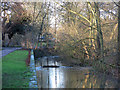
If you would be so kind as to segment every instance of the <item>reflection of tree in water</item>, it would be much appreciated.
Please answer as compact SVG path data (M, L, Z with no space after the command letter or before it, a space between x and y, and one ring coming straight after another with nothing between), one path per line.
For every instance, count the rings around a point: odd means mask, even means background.
M107 88L109 87L113 88L116 87L117 82L114 78L113 80L110 76L107 76L102 73L95 73L91 71L88 69L79 69L71 68L66 66L65 68L51 68L47 69L43 68L43 69L38 71L37 69L37 73L38 81L39 85L38 86L43 88L47 87L52 88L54 87L59 88L105 88L103 87ZM55 65L56 65L55 61L53 61L50 59L49 58L49 62L50 65L55 63ZM36 64L38 68L41 64L42 63L38 61L38 63L36 63ZM43 64L47 63L48 65L48 62L44 62L46 61L44 57L43 59L40 60L43 60ZM59 63L58 61L57 64Z
M115 88L117 84L117 79L111 77L113 76L109 75L108 76L104 74L99 73L99 74L96 75L97 81L98 84L99 82L100 87L105 88Z
M84 80L80 82L82 83L81 86L83 88L109 88L107 87L111 88L109 87L113 88L116 87L117 83L118 82L114 80L110 77L105 76L107 75L102 74L98 75L99 74L91 74L88 72L86 73L88 74L83 76Z

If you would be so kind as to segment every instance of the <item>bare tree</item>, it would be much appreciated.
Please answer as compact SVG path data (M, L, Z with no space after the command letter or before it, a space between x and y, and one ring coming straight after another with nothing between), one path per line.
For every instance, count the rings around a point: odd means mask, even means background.
M120 67L120 0L118 3L119 7L118 5L118 60L117 61L118 65L117 63L118 67L118 74L120 73L119 68L120 70L119 65ZM118 83L120 83L120 75L118 75L118 79Z

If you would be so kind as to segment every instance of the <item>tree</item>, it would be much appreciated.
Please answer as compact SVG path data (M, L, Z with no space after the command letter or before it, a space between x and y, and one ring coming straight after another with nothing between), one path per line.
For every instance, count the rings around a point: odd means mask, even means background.
M119 73L119 71L120 67L119 69L120 63L120 0L118 3L118 60L117 61L118 65L117 63L118 67L118 75ZM118 77L118 85L120 82L120 76L119 74Z
M4 14L2 24L2 35L3 45L4 47L5 34L8 34L9 41L8 44L9 47L9 44L11 40L11 39L13 36L13 35L17 33L18 34L26 35L25 34L28 29L27 28L28 24L29 26L30 21L30 17L29 16L28 17L26 13L27 11L22 8L24 7L20 6L23 4L19 3L15 3L13 4L7 3L3 3L3 12ZM11 14L10 18L9 15L6 13L7 11L8 10L11 9ZM8 7L7 9L5 8Z
M100 14L98 3L95 2L95 7L96 17L97 31L97 44L100 54L98 54L102 57L100 58L103 59L103 49L104 51L103 46L103 37L101 27Z

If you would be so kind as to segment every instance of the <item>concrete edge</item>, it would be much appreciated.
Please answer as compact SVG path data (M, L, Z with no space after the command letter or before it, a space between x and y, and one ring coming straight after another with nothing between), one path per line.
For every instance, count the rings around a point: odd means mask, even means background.
M30 64L30 70L32 73L32 77L30 78L29 87L30 88L38 88L37 81L36 70L35 65L34 54L32 49L31 51Z

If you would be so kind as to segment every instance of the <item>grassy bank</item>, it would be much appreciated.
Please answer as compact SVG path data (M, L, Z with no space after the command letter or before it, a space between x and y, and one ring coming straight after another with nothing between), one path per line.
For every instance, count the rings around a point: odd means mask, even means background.
M29 85L29 75L30 73L28 67L27 67L25 62L28 55L28 51L24 50L18 50L16 51L15 51L3 57L2 62L2 87L5 88L19 88L28 87Z

